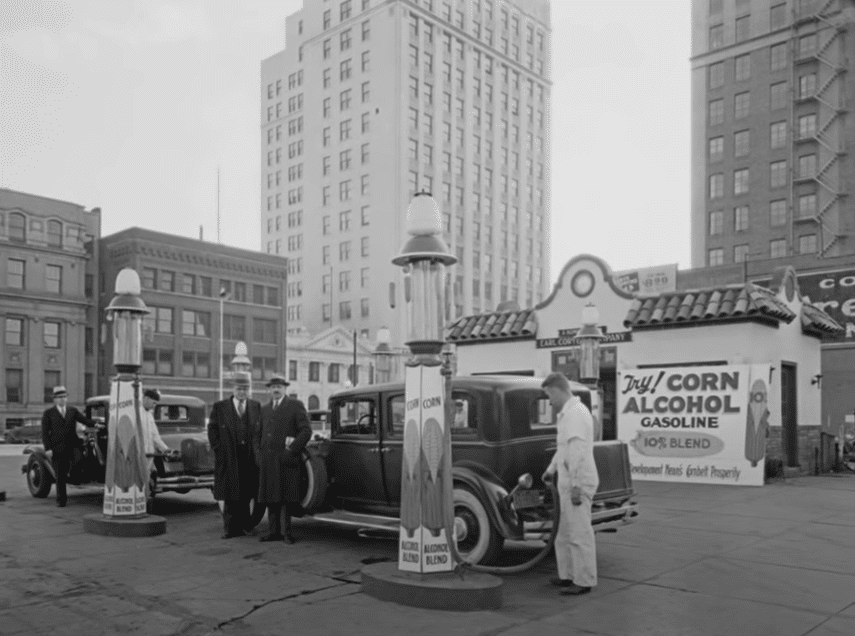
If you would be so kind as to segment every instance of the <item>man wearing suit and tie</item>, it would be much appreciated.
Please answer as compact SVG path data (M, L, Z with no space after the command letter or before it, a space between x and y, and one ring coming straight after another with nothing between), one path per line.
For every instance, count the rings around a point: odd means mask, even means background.
M94 427L95 422L86 417L74 407L67 405L68 395L65 386L58 386L53 388L53 396L54 406L44 411L41 424L42 430L42 440L47 455L51 458L56 476L56 499L58 507L65 507L67 502L66 483L69 471L75 459L75 455L81 453L81 442L77 434L77 422Z
M291 544L296 541L291 533L291 515L298 511L300 503L300 477L303 449L311 437L312 432L305 407L300 400L285 397L285 388L290 384L282 375L274 374L267 384L272 394L272 401L263 407L261 413L261 424L256 432L255 451L259 461L259 486L257 503L267 505L270 531L260 541L285 541ZM282 534L281 515L283 508L285 513L285 535Z
M233 397L214 403L210 416L208 428L208 437L215 456L215 475L213 492L215 499L224 501L223 513L224 531L222 538L227 539L245 535L250 525L249 501L256 496L258 485L258 472L257 461L253 451L253 441L260 418L261 406L259 402L248 398L250 375L246 372L235 372Z

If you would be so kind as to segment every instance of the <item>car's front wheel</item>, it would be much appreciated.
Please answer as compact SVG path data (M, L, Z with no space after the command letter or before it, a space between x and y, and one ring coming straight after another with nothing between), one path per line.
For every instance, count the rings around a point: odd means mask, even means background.
M48 461L44 458L31 455L28 461L27 468L27 480L28 488L32 496L36 498L45 498L49 495L53 481L52 475L44 462Z
M503 546L504 540L491 523L485 506L477 496L467 488L457 487L453 489L454 513L454 530L459 554L467 563L487 565L494 563L499 557Z

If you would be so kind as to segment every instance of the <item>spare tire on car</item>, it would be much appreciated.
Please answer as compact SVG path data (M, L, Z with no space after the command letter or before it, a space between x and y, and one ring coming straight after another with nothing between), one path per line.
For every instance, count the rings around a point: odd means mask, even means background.
M301 501L301 506L306 514L312 515L319 510L325 501L328 487L328 478L324 454L316 445L310 445L303 452L303 464L301 468L301 483L300 487Z

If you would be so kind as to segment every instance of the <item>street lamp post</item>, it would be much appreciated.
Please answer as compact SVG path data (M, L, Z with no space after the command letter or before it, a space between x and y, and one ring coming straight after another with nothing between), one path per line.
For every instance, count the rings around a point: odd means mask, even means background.
M89 532L110 536L155 536L165 532L165 519L146 514L147 492L149 485L149 470L145 450L146 431L142 420L140 371L142 348L142 319L150 311L141 297L140 278L135 270L126 267L118 273L115 285L115 295L107 309L107 320L113 322L113 361L117 374L112 381L108 415L108 444L102 515L93 514L84 516L84 529Z
M219 296L219 350L218 369L219 367L218 380L219 384L218 389L219 400L223 400L223 369L224 347L224 301L229 295L224 287L220 289Z

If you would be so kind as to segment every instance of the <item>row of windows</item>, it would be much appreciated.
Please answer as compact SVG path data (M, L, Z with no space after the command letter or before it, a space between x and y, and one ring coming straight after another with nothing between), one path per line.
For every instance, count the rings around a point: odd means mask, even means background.
M787 224L787 199L782 199L770 201L768 211L769 227L781 227ZM799 218L811 218L817 216L817 193L807 193L799 195L796 201L796 208ZM734 207L734 231L743 231L748 229L749 223L749 205ZM724 211L718 210L709 213L709 231L710 235L722 234L724 227Z
M797 180L811 180L817 178L817 155L813 153L798 156L797 173L793 176ZM769 188L775 188L787 186L787 160L779 160L770 163L769 178ZM741 168L733 171L733 195L747 194L750 189L750 173L749 168ZM709 195L710 201L724 197L724 176L721 172L709 176Z
M292 90L303 85L303 70L302 69L290 74L288 80L288 88ZM267 85L267 98L272 99L276 96L280 95L283 87L282 84L282 79L275 81L275 90L274 87L274 82Z
M338 195L339 202L350 201L354 189L352 186L353 179L347 179L339 182ZM370 179L368 174L361 176L359 180L359 192L360 196L370 196ZM331 185L324 185L322 188L322 205L325 207L329 205L332 199L331 194Z
M31 289L32 287L29 283L27 275L27 263L24 259L7 258L7 275L6 286L12 289L22 290ZM38 291L44 291L55 294L63 294L63 267L58 265L49 265L45 265L43 287ZM89 279L87 279L87 295L91 297L91 284Z
M751 37L751 16L749 12L736 17L734 23L734 43L744 42ZM780 2L772 5L769 10L769 24L771 31L787 26L786 2ZM719 22L709 28L709 49L715 49L725 46L724 24ZM710 16L720 19L723 9L723 0L709 0ZM737 13L741 4L746 10L751 7L748 2L741 0L737 0Z
M283 102L279 102L276 104L267 107L267 123L282 118L285 113L283 111ZM303 94L301 93L289 98L287 104L288 107L287 114L290 115L301 110L303 106Z
M5 371L6 403L21 404L25 403L25 374L23 369L13 368L7 368ZM56 370L45 370L43 385L43 403L48 404L53 402L53 388L62 384L61 372ZM86 395L90 395L92 391L92 374L85 374ZM7 429L11 428L12 419L5 420Z
M303 199L303 186L297 186L299 187L289 189L287 195L287 201L289 205L293 205L301 203ZM283 196L281 192L276 194L267 196L267 210L271 211L274 209L281 209L282 206ZM302 170L300 174L302 177Z
M807 234L798 236L798 254L815 254L818 250L817 234ZM774 239L769 242L769 258L782 258L788 256L787 239ZM766 255L751 255L749 244L741 244L733 247L733 263L739 263L748 260L753 256L764 259ZM725 248L719 247L708 250L708 266L718 266L724 264Z
M146 333L171 335L176 333L175 318L180 315L181 319L180 334L187 336L193 336L207 338L211 338L211 312L206 312L167 307L149 306L150 313L144 317L143 328ZM252 342L267 344L276 344L278 340L278 324L276 320L253 317L252 322ZM246 316L223 314L223 337L227 339L247 341L247 331L246 327L248 320Z
M143 289L180 293L211 298L214 297L212 277L183 273L179 280L174 271L143 266L141 280ZM219 283L219 292L221 296L230 296L230 300L237 302L250 302L258 305L279 306L279 288L230 280L220 278Z
M338 303L339 309L338 316L339 320L349 320L353 318L352 305L351 301L342 301ZM360 318L368 318L370 315L370 302L368 298L363 298L360 302ZM331 304L325 303L322 307L322 320L325 322L330 322L332 318Z
M23 347L27 341L25 330L26 318L22 317L6 316L5 321L5 345ZM59 349L63 346L62 327L62 322L46 320L36 324L41 324L42 338L42 343L45 348L52 349ZM93 346L92 329L86 328L86 353L92 353Z
M310 361L308 364L308 382L320 382L322 364L326 364L327 368L327 382L334 383L344 382L345 376L341 371L346 366L347 370L346 375L346 379L352 383L359 382L361 366L350 364L346 365L339 363L323 363L316 361ZM292 382L296 382L300 381L299 372L299 365L297 360L289 360L288 369L288 380ZM367 336L367 330L365 332Z
M11 212L8 214L7 227L7 235L10 241L16 243L26 243L28 230L27 225L27 218L24 214L16 212ZM48 220L46 223L46 230L45 237L49 247L63 248L63 223L56 220ZM69 236L78 237L79 228L71 226L67 228Z
M351 210L346 210L339 213L338 218L338 229L343 232L351 229L351 224L352 214ZM370 206L365 205L361 207L360 222L360 226L364 227L370 225ZM323 235L327 235L331 234L331 215L325 215L322 220Z
M302 226L303 218L303 210L295 210L287 214L287 223L289 229L297 228ZM281 229L282 225L282 215L278 215L267 219L267 233L270 234Z
M287 125L289 137L303 132L303 117L302 115L289 120ZM272 144L274 140L278 142L282 140L283 132L283 124L279 124L274 127L270 127L267 131L267 141L268 145Z

